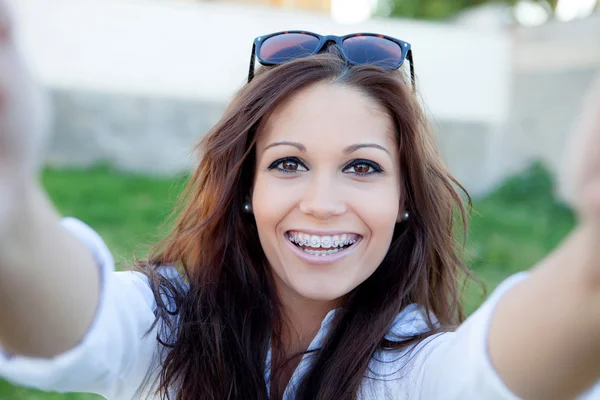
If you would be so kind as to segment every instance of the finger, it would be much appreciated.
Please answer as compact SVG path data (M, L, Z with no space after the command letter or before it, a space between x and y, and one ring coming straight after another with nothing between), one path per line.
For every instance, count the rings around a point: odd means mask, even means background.
M7 4L6 4L5 0L0 0L0 42L7 42L10 40L11 32L11 20L10 15Z
M600 176L600 73L598 73L589 91L584 99L582 110L570 135L565 158L559 176L559 187L562 197L572 205L578 208L582 199L583 191L591 181Z
M600 176L588 184L582 193L579 210L581 220L585 222L590 223L600 228Z

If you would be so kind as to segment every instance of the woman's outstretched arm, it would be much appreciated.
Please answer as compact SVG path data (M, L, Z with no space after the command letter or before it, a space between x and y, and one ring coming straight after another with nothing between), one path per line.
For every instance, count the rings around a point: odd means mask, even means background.
M12 223L4 225L3 234L0 239L0 345L11 354L39 357L52 357L74 347L82 338L93 320L99 297L99 270L92 256L82 243L61 227L58 215L42 190L32 183L28 183L22 193L14 198L18 205L12 208L11 215Z
M500 301L491 321L488 344L492 363L508 386L518 395L528 399L561 399L572 398L600 379L600 73L584 107L581 121L571 138L569 160L562 178L569 187L570 199L579 216L579 224L561 246L532 270L531 277L510 291Z
M159 347L156 340L159 324L154 327L156 303L145 276L135 272L114 272L114 261L104 242L90 227L75 219L61 219L36 179L44 133L44 110L42 97L28 77L11 40L4 0L0 0L0 377L20 385L59 392L91 392L110 398L143 398L142 392L151 390L149 383L155 370Z
M532 271L531 277L515 287L502 298L491 321L488 343L491 360L506 385L516 394L526 399L570 399L585 391L600 379L600 269L600 259L597 248L600 244L600 233L597 226L582 225L572 233L562 246Z
M570 184L570 200L579 215L579 224L555 251L531 270L517 274L504 281L476 311L454 332L442 334L421 343L414 370L413 387L419 387L420 399L496 399L500 400L533 399L551 400L555 399L596 398L600 396L600 131L600 74L592 94L587 102L583 122L571 137L571 157L564 177Z
M73 347L82 337L93 319L99 296L99 273L92 256L84 246L59 225L59 216L43 191L36 182L36 169L39 164L47 116L42 95L28 76L13 42L9 16L4 1L0 0L0 345L11 354L34 356L53 356Z

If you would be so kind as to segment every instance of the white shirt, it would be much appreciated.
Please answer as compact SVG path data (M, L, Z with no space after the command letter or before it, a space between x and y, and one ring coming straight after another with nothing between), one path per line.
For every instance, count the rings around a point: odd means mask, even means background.
M51 359L10 356L0 350L0 376L14 383L47 391L96 393L112 400L144 399L150 386L144 384L156 378L159 364L159 345L156 340L156 329L144 336L154 321L155 300L144 275L136 272L115 272L113 258L101 238L88 226L73 218L63 219L63 226L83 242L90 250L100 268L102 289L100 301L95 319L82 341L74 348ZM380 351L371 359L370 368L378 374L374 378L370 372L362 382L359 399L438 399L442 400L473 399L498 400L518 399L503 383L491 364L487 351L486 340L490 319L500 297L519 282L527 278L527 273L519 273L505 280L478 310L463 323L456 332L439 334L418 344L420 351L413 357L405 351ZM387 336L412 335L427 328L421 308L414 303L402 310L396 318ZM312 355L305 355L297 367L284 393L284 400L293 400L295 388L310 366ZM319 348L328 331L336 309L327 314L309 349ZM579 399L600 399L600 384L596 386ZM264 379L267 388L270 375L267 356Z

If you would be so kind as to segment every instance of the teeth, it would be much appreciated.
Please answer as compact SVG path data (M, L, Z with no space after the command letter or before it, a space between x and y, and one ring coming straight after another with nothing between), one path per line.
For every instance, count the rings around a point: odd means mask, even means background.
M332 238L332 247L337 248L340 244L340 237L338 235L334 235Z
M310 246L314 248L319 248L320 246L320 239L318 236L314 235L310 237Z
M320 250L322 251L316 250L317 251L313 250L304 249L304 251L312 255L321 256L326 256L334 254L338 252L342 251L342 249L326 250Z
M297 243L302 246L306 246L309 244L310 238L309 236L301 233L298 233L296 237L297 237Z
M328 255L333 254L339 250L343 250L342 247L351 245L357 242L358 238L353 235L346 234L329 236L323 236L311 235L299 232L290 232L288 238L291 242L296 244L301 247L310 247L316 249L320 248L325 250L312 250L314 254L321 255Z

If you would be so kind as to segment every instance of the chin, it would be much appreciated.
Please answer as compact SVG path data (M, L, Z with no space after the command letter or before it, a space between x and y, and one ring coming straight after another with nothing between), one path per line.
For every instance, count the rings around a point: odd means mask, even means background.
M340 282L327 282L321 281L319 282L307 282L302 285L294 285L294 290L303 298L309 300L326 302L338 300L349 293L353 288L346 285L340 285Z

